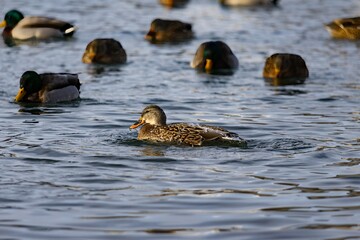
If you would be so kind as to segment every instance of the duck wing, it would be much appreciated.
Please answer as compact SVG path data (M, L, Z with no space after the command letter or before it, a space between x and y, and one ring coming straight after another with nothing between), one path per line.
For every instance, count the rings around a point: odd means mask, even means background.
M149 130L143 130L147 131L146 136L140 138L145 139L154 140L160 142L165 142L172 143L189 145L194 146L201 146L205 138L199 134L199 129L195 128L184 123L177 123L175 124L171 124L163 126L151 126Z
M71 36L76 30L74 26L67 22L53 18L44 17L36 16L31 17L26 17L19 22L12 31L12 36L17 39L24 40L33 38L40 39L46 39L56 37Z
M184 123L174 123L164 126L155 126L151 132L161 141L166 142L174 142L180 144L184 144L194 146L201 146L204 142L218 140L243 140L235 133L230 132L222 128L213 126L192 124Z
M42 88L47 90L48 91L52 91L52 90L64 88L70 86L75 86L79 91L81 83L80 82L77 74L65 73L42 73L44 74L40 74L40 76L42 83Z

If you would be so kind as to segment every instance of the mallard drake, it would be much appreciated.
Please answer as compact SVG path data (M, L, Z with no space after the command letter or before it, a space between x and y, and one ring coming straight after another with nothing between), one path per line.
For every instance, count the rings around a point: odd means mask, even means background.
M160 4L164 5L164 6L172 8L183 7L190 1L188 0L159 0Z
M238 60L228 45L221 41L208 41L210 42L205 42L201 44L198 48L194 57L191 63L191 67L209 73L217 74L226 73L231 73L237 68L239 64Z
M134 129L140 126L142 126L138 134L138 140L146 140L174 144L181 144L193 146L201 146L204 142L219 141L237 141L246 142L235 133L233 133L219 127L204 125L181 123L166 124L166 116L163 110L158 105L148 105L142 112L141 116L137 122L130 126L130 129Z
M59 20L52 18L36 16L31 16L25 17L22 13L17 10L11 10L5 14L4 21L0 22L0 27L5 27L3 34L10 36L14 39L23 40L36 39L40 40L44 40L52 38L59 38L63 37L72 36L75 31L75 27L69 23Z
M297 54L281 53L276 53L267 58L265 64L263 71L263 77L266 79L275 79L275 80L279 79L283 81L275 81L278 83L283 83L281 84L273 84L275 85L279 85L296 84L303 83L308 76L309 76L309 72L305 62L303 58Z
M333 21L327 24L325 24L325 27L332 37L336 38L353 40L360 39L360 17L356 17L352 18L348 18L336 19Z
M249 6L266 5L277 5L278 1L279 0L219 0L220 4L224 5L225 6Z
M153 43L164 42L176 42L188 40L192 38L193 36L192 25L189 23L182 22L177 20L172 20L156 19L152 21L149 32L146 34L145 39L148 40Z
M88 44L84 53L82 57L82 62L90 64L90 63L107 64L120 64L125 63L127 59L127 55L125 51L120 42L110 38L104 39L96 39L92 41Z
M15 102L23 102L46 103L52 103L75 100L79 98L80 83L77 74L63 73L47 73L39 74L34 71L27 71L21 76L20 83L20 88L15 98Z

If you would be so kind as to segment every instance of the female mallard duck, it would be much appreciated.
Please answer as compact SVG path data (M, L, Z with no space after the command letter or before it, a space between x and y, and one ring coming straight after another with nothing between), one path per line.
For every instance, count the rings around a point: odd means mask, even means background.
M177 144L181 144L193 146L201 146L203 143L213 141L229 141L246 142L235 133L233 133L221 128L212 126L182 123L166 124L166 116L163 110L158 105L148 105L142 112L141 116L137 122L130 126L130 129L134 129L140 126L142 126L138 134L138 140L148 140L158 142Z
M263 71L263 77L268 80L273 79L273 85L279 85L298 84L303 83L309 75L308 69L304 60L301 56L295 54L283 53L276 53L267 58L265 64Z
M191 67L205 72L214 74L231 73L237 68L239 64L238 60L231 50L228 45L221 41L212 41L206 42L201 44L198 48L194 57L191 63Z
M161 4L167 7L174 8L172 7L178 8L183 7L190 1L188 0L159 0L160 4Z
M79 98L80 83L77 74L63 73L50 73L38 74L34 71L26 71L22 76L20 80L20 88L15 98L15 102L24 102L47 103L53 103L66 101L70 101Z
M121 64L126 62L127 56L125 51L120 42L113 39L95 39L88 44L81 60L85 63L112 64Z
M266 78L305 78L309 77L309 71L303 58L297 54L285 53L275 53L266 59L266 60L263 72L263 77Z
M325 25L325 27L328 31L332 37L336 38L353 40L360 39L360 17L356 17L352 18L348 18L336 19L333 21Z
M4 21L0 22L0 27L5 27L2 35L10 36L14 39L23 40L35 39L44 40L52 38L59 38L63 37L72 36L75 31L75 27L72 25L66 22L52 18L36 16L32 16L26 17L20 12L16 10L11 10L5 14Z
M278 1L279 0L219 0L220 4L224 5L225 6L249 6L266 5L277 5Z
M155 43L162 42L175 42L188 40L192 38L193 36L192 25L188 23L180 22L182 21L172 20L156 19L152 21L149 32L146 34L145 39L150 41L151 42Z

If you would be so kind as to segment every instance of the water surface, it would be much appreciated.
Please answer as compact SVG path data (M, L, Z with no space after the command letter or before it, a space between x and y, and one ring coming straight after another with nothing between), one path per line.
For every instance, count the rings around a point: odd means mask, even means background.
M360 10L358 1L315 0L311 1L282 0L278 9L235 9L223 8L214 0L194 0L182 9L166 9L154 1L146 0L124 1L64 0L58 5L42 0L36 2L3 0L0 15L13 8L19 9L26 15L46 15L68 20L80 28L72 40L23 44L9 47L0 40L0 103L0 239L165 239L174 238L205 239L359 239L359 167L360 77L359 42L331 39L323 27L324 23L339 17L356 16ZM136 141L137 132L128 130L146 104L158 104L165 110L169 122L183 121L221 126L237 133L248 141L248 148L229 146L209 146L198 148L153 144ZM78 72L81 80L81 100L70 103L51 105L37 105L17 104L12 101L18 89L18 80L23 72L31 69L41 72ZM240 63L240 69L232 76L210 76L198 73L188 66L199 44L209 40L223 40L232 48ZM262 70L266 57L276 52L298 53L306 60L311 76L303 85L273 86L261 78ZM192 23L196 36L194 40L179 44L152 45L143 39L152 20L158 17L184 20ZM88 42L98 37L112 37L120 41L128 53L128 64L121 66L89 66L81 63L81 57Z

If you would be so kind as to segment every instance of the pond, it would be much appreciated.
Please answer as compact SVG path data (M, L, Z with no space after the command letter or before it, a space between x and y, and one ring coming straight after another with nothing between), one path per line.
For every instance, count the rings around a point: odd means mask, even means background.
M360 201L360 153L360 63L359 59L360 41L332 40L323 25L336 18L356 16L360 10L359 1L315 0L310 1L282 0L277 8L223 8L216 0L192 0L183 8L169 9L162 6L155 0L140 0L126 1L64 0L58 5L50 1L24 1L2 0L1 17L10 9L18 9L26 15L44 15L66 20L76 25L78 29L73 38L65 41L21 43L15 46L8 46L0 40L0 103L0 233L1 239L170 239L350 239L359 237ZM247 147L223 146L186 147L151 143L137 140L137 131L128 128L138 119L143 108L150 104L157 104L164 109L169 122L189 122L218 126L237 133L248 142ZM43 72L65 72L78 73L81 83L81 100L68 103L42 105L14 103L22 73L28 70ZM189 66L199 44L210 40L222 40L229 45L239 60L239 69L232 75L210 75L198 73ZM261 78L266 57L277 52L297 53L303 57L311 74L304 84L281 86L275 86ZM128 61L125 65L95 66L82 63L81 58L86 46L92 39L105 37L114 38L121 42L128 55ZM151 44L143 38L154 18L176 19L192 23L195 36L193 40L177 44Z

